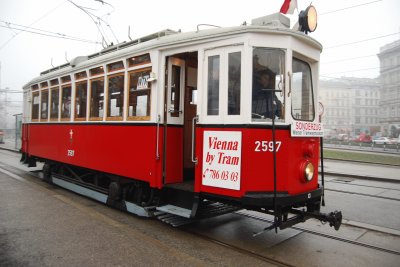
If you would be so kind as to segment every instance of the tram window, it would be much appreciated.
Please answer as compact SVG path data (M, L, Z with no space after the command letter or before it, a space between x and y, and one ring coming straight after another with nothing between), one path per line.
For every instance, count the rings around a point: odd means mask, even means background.
M86 71L83 71L75 74L75 79L78 80L82 79L87 77L87 75Z
M313 93L311 71L310 67L307 63L297 59L293 58L292 69L293 74L292 77L291 89L292 91L292 115L294 119L299 120L312 121L314 118L315 109L314 108Z
M32 91L38 90L39 88L38 84L36 84L32 86Z
M94 68L90 70L90 75L93 76L97 75L104 74L104 70L102 66L99 67L95 68Z
M48 87L48 82L44 82L40 83L40 88L43 88Z
M37 121L39 117L39 102L40 104L39 97L39 92L37 91L32 93L32 120L36 120Z
M46 90L42 90L41 95L41 113L40 117L41 121L47 121L48 117L48 98L49 96L48 89L44 89Z
M50 89L50 119L53 120L57 120L59 115L59 87L54 87Z
M100 78L102 79L93 80L91 81L90 106L90 119L93 120L98 120L103 118L104 110L104 78Z
M84 120L86 119L87 99L87 82L85 81L86 82L81 82L76 84L76 88L75 105L75 120Z
M129 83L128 106L128 120L149 120L150 112L150 88L151 84L147 82L147 81L150 76L151 68L142 69L133 71L129 73Z
M107 65L108 72L111 72L116 70L120 70L124 68L124 65L122 61L117 61L119 62L112 63Z
M67 86L63 86L61 92L61 119L67 120L65 119L70 119L71 115L71 86L69 85Z
M212 56L208 57L208 77L207 94L208 98L207 103L207 115L218 115L219 113L219 97L220 75L220 56L216 55L217 56Z
M132 67L149 63L151 62L149 54L143 54L145 55L136 56L128 59L128 66L131 67Z
M61 77L61 81L62 83L66 83L71 81L71 77L72 76L69 75Z
M229 53L228 60L229 67L228 72L228 115L240 115L240 102L241 80L241 52L236 52L232 53Z
M260 122L269 121L273 118L276 120L284 120L284 99L284 69L285 55L284 51L280 49L260 48L254 48L253 53L253 75L252 98L252 121Z
M121 119L122 121L123 112L124 90L124 74L117 74L119 75L115 75L108 78L108 82L107 105L107 118L111 118L113 120L117 120Z
M51 79L50 84L52 86L54 86L59 84L59 80L57 78L52 80Z

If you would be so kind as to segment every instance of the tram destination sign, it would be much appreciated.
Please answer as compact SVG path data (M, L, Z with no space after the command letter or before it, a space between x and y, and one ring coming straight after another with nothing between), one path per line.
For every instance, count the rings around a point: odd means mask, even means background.
M291 125L291 136L294 137L323 137L323 127L322 123L316 122L315 122L294 121L293 121Z
M208 186L237 190L240 190L241 166L241 159L242 133L239 131L204 131L203 150L203 163L202 168L203 172L202 179L202 184Z

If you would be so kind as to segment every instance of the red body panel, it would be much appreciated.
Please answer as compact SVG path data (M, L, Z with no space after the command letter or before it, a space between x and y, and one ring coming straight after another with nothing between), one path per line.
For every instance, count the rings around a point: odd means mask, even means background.
M197 140L196 153L198 157L199 163L196 167L196 177L202 177L203 172L202 168L203 142L204 131L242 131L241 179L241 183L240 190L235 190L206 186L202 185L201 179L196 179L196 184L195 191L235 197L241 197L247 192L274 192L273 165L273 153L270 151L262 151L256 152L257 142L267 141L268 142L272 141L272 129L234 128L197 128L196 136ZM277 191L292 194L298 194L317 189L318 185L317 173L319 153L319 143L318 138L291 138L289 130L276 130L276 141L281 143L279 150L276 154L276 163ZM305 161L310 161L315 166L314 175L314 179L310 182L306 182L302 179L303 173L301 166Z
M23 146L23 151L29 155L92 169L149 182L152 187L160 187L162 168L161 160L156 159L156 126L143 126L122 124L118 125L106 124L29 124L24 127L28 140L27 145ZM160 154L162 149L162 140L160 137ZM160 130L162 136L163 129Z
M156 145L157 127L153 125L105 124L80 124L28 124L23 127L23 134L22 151L29 155L83 167L149 182L150 186L159 188L163 187L162 174L164 128L160 127L158 147L160 158L156 159ZM246 128L204 128L200 126L196 130L196 155L198 159L198 163L195 168L196 177L195 184L195 192L202 192L233 197L242 197L247 192L273 192L274 188L273 173L273 153L269 151L262 151L261 142L272 142L272 129ZM276 155L277 191L292 194L304 193L318 188L317 174L319 154L319 138L291 138L289 129L281 130L276 130L276 141L281 143ZM230 131L241 132L241 167L240 190L235 190L202 185L203 137L205 131ZM167 133L166 183L181 182L183 165L182 160L182 127L169 127ZM304 182L302 164L308 161L312 162L315 167L314 178L311 182Z

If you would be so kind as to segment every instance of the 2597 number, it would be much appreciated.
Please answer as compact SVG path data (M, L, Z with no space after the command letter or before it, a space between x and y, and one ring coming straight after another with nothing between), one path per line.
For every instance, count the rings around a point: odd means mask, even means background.
M273 152L274 150L273 141L255 141L255 152ZM281 141L275 141L275 151L278 152L281 146Z

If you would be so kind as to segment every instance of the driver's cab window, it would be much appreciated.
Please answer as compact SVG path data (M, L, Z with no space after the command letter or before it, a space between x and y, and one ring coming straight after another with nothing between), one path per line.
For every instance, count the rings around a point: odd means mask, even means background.
M252 122L259 122L272 121L272 117L277 121L283 121L285 112L284 111L285 98L284 97L284 79L285 53L282 49L260 48L254 48L253 53L253 74L252 97Z

